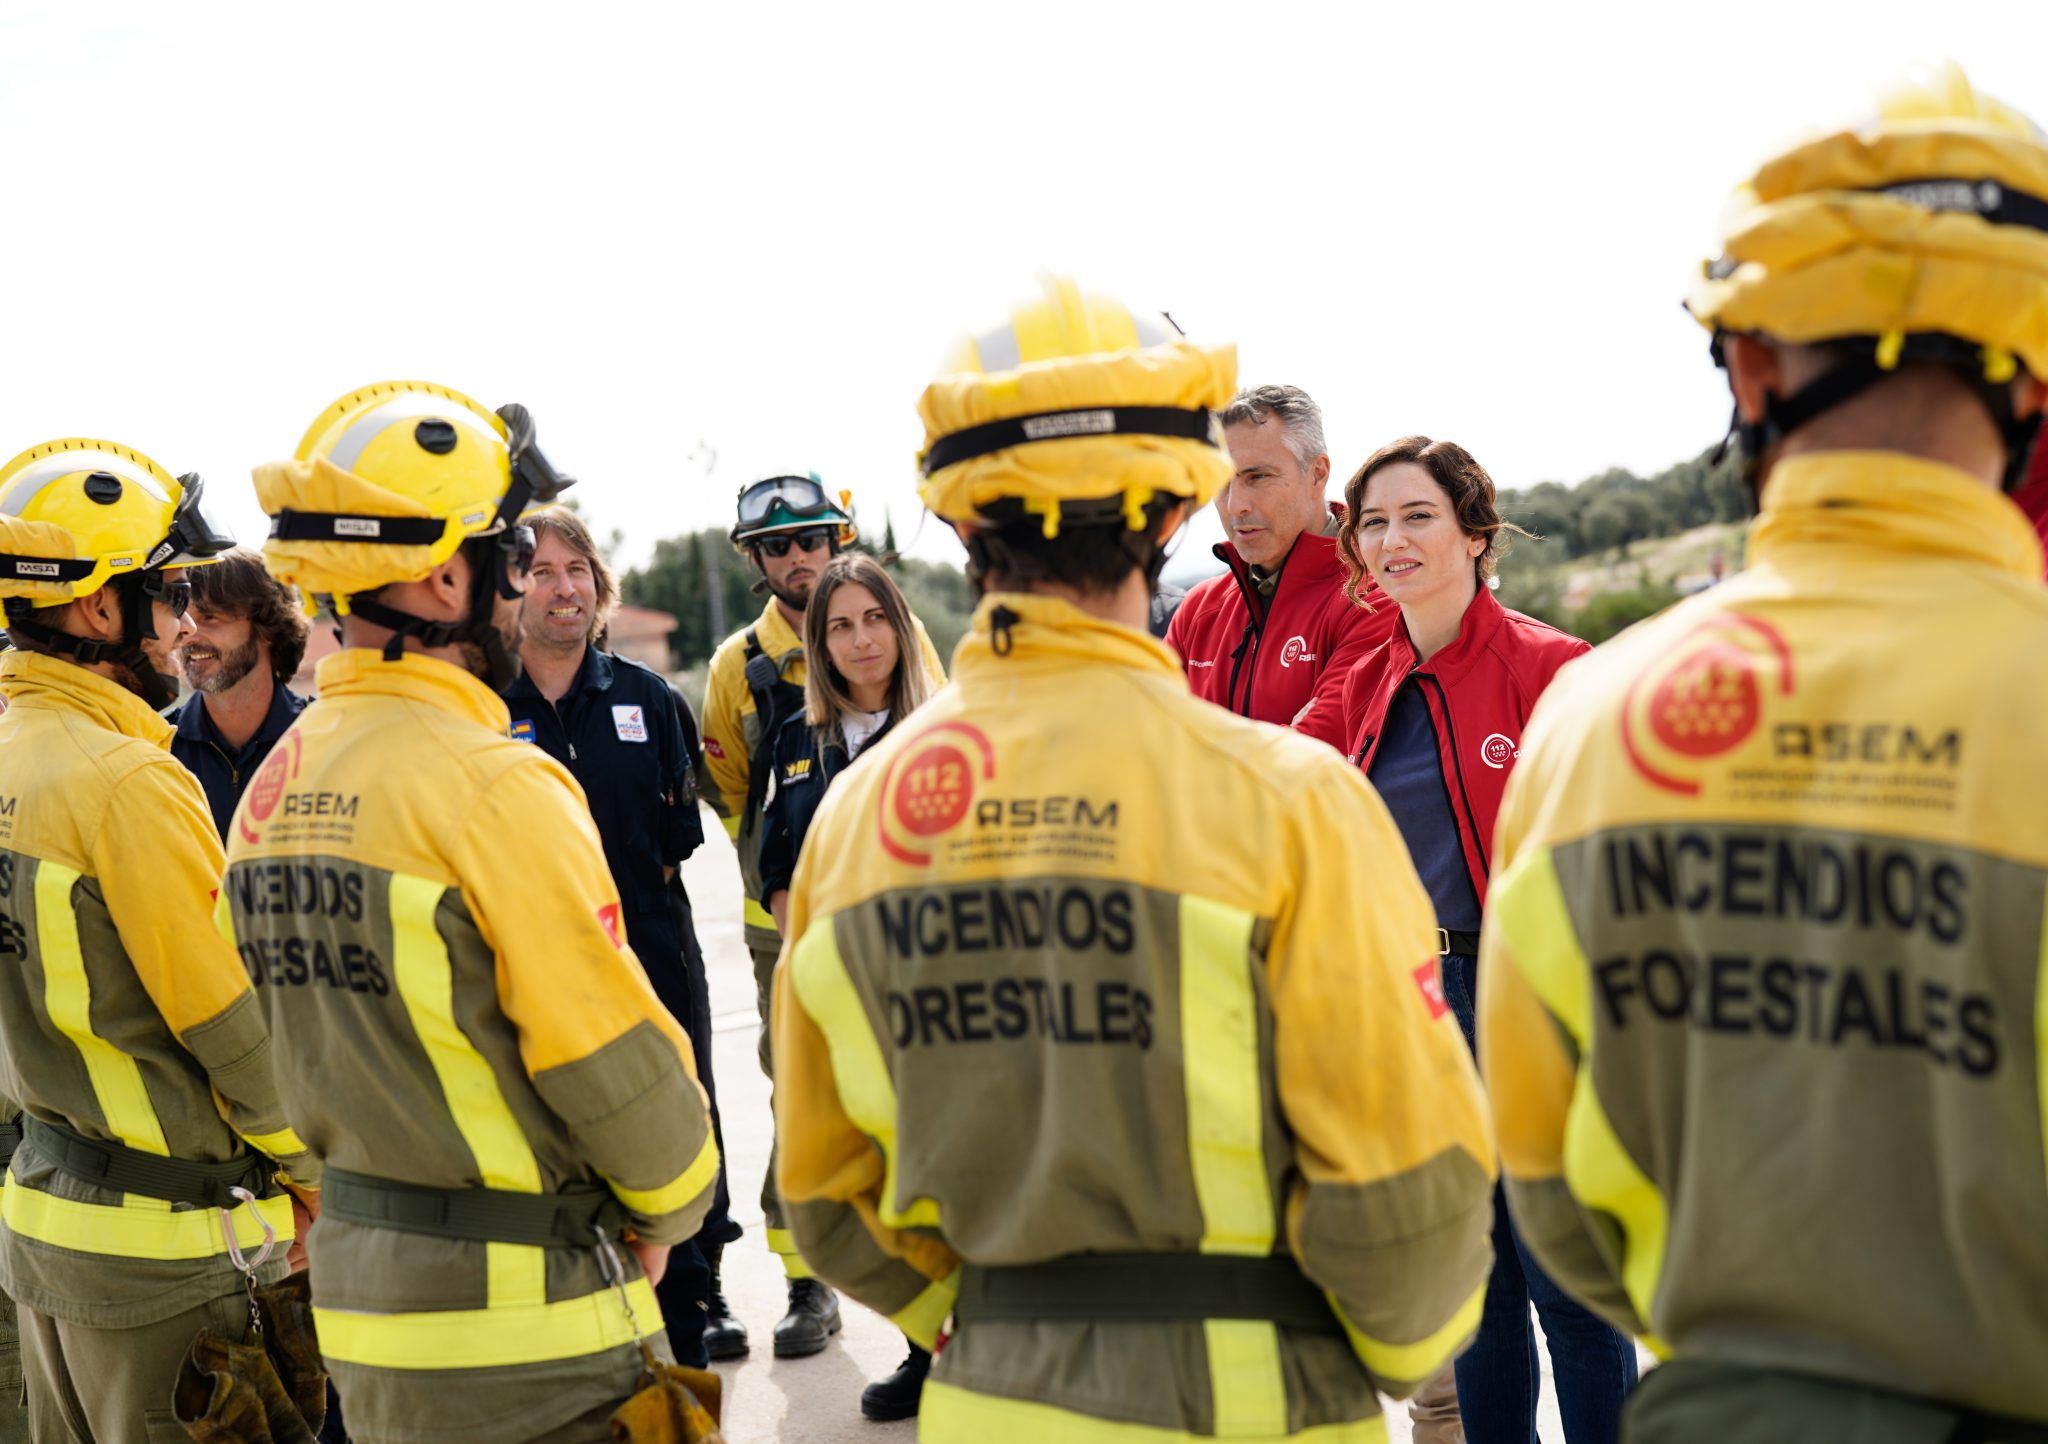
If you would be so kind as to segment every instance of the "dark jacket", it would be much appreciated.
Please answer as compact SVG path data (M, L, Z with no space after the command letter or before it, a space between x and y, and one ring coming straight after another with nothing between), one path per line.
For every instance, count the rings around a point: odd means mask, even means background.
M1483 908L1497 813L1519 749L1523 727L1538 698L1560 666L1590 649L1587 643L1525 615L1502 607L1489 589L1482 587L1464 614L1457 638L1419 667L1406 626L1397 626L1391 638L1352 672L1345 693L1350 755L1361 770L1369 772L1383 724L1399 688L1418 688L1437 736L1441 765L1476 896Z
M237 802L270 751L310 701L275 682L269 711L255 733L241 749L232 748L221 738L204 706L204 694L193 693L170 718L175 728L171 743L172 754L200 780L217 830L225 840Z
M1270 599L1260 593L1247 565L1228 542L1213 549L1230 571L1193 587L1175 614L1165 639L1183 659L1193 693L1244 716L1292 727L1342 750L1346 739L1342 700L1347 673L1396 629L1398 609L1373 589L1374 611L1356 606L1343 593L1345 573L1332 536L1304 533L1280 565Z
M578 672L559 702L551 706L525 674L504 691L514 739L535 743L567 767L583 789L621 900L629 943L652 975L681 967L682 945L662 869L679 865L703 839L695 782L675 694L663 678L640 664L588 647Z
M820 748L817 733L799 712L782 723L773 742L769 791L764 808L759 902L766 908L773 893L788 889L809 827L832 781L852 763L837 740ZM861 748L863 754L891 732L897 720L893 715Z

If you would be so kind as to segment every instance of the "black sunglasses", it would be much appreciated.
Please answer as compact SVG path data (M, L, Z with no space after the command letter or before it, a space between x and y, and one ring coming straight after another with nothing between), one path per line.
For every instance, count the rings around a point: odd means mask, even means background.
M759 547L767 556L778 559L785 557L793 546L804 551L814 551L830 546L838 531L832 527L817 527L789 533L774 534L754 539L752 544Z
M191 581L183 579L171 580L152 570L143 573L143 591L145 596L164 605L177 617L184 617L190 608L193 593Z

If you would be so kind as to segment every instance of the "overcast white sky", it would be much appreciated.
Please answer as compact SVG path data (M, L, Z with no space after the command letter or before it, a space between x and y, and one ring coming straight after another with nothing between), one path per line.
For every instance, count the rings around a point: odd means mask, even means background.
M1385 439L1416 430L1461 440L1508 486L1576 478L1615 463L1652 471L1714 440L1726 419L1724 393L1679 297L1711 245L1725 192L1777 143L1865 108L1879 81L1918 57L1946 54L2038 118L2048 108L2047 23L2037 0L2000 4L1810 4L1227 5L1194 3L864 4L25 3L0 0L1 455L62 434L103 435L205 475L247 540L261 538L248 469L289 453L317 411L356 384L413 375L534 408L543 442L600 526L625 528L630 562L662 535L728 520L736 485L771 470L812 470L855 491L865 522L917 531L915 397L952 335L989 324L1048 267L1173 315L1200 339L1237 341L1243 381L1293 381L1322 401L1339 477ZM935 523L916 550L958 555Z

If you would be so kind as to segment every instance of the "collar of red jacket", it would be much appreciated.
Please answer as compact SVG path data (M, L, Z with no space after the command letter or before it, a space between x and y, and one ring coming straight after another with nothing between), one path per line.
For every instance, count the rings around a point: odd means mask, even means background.
M1763 490L1762 508L1750 534L1751 559L1764 560L1788 548L1817 542L1950 557L1986 564L2033 581L2042 578L2044 564L2042 542L2019 508L2008 498L1954 467L1896 452L1834 451L1793 457L1775 464Z
M1186 684L1178 658L1165 644L1143 631L1098 618L1062 600L1042 595L1006 592L984 595L954 656L954 677L962 682L1020 664L1107 665L1159 672Z
M1334 581L1341 586L1346 571L1337 553L1335 536L1318 532L1302 532L1281 562L1275 587L1276 601L1279 586L1290 583L1325 584ZM1227 566L1237 581L1241 592L1250 597L1256 590L1250 564L1244 561L1233 544L1228 539L1212 548L1213 554ZM1341 522L1345 510L1343 502L1329 502L1328 509L1332 521Z
M403 654L395 661L385 661L380 648L347 647L321 660L316 671L318 690L322 699L366 695L383 695L425 703L475 723L501 735L509 735L510 721L507 705L501 697L471 673L448 662L414 653Z
M59 658L11 650L0 657L0 693L4 693L10 707L73 713L85 716L96 725L167 749L174 730L170 724L130 689L79 664Z
M1490 588L1482 585L1462 616L1458 635L1424 664L1428 672L1447 684L1454 684L1463 678L1482 657L1505 621L1505 612ZM1395 627L1389 642L1392 658L1399 664L1386 670L1396 683L1418 665L1412 639L1404 622ZM1376 605L1385 606L1392 604L1382 597Z

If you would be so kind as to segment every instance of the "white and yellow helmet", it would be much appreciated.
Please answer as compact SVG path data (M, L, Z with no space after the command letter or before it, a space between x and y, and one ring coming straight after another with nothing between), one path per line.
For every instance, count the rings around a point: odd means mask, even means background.
M1068 278L1046 278L1037 295L1013 308L1006 323L959 344L919 400L926 440L920 457L921 495L931 511L947 521L985 521L991 509L1012 502L1041 520L1046 536L1057 536L1063 513L1113 506L1138 530L1149 502L1168 496L1203 506L1233 473L1215 414L1233 395L1236 376L1235 348L1191 343L1167 317L1136 314L1117 300L1085 294Z
M232 538L205 518L199 504L204 484L195 473L179 480L144 454L116 443L84 438L67 438L31 447L0 467L0 595L11 613L67 603L89 595L119 577L207 563L232 546Z
M400 380L362 387L333 402L308 428L291 460L259 466L254 475L259 502L274 524L264 549L266 567L283 583L339 600L391 583L422 580L470 538L496 534L553 499L573 481L554 472L534 445L531 420L523 407L507 406L494 413L462 393L433 383Z

